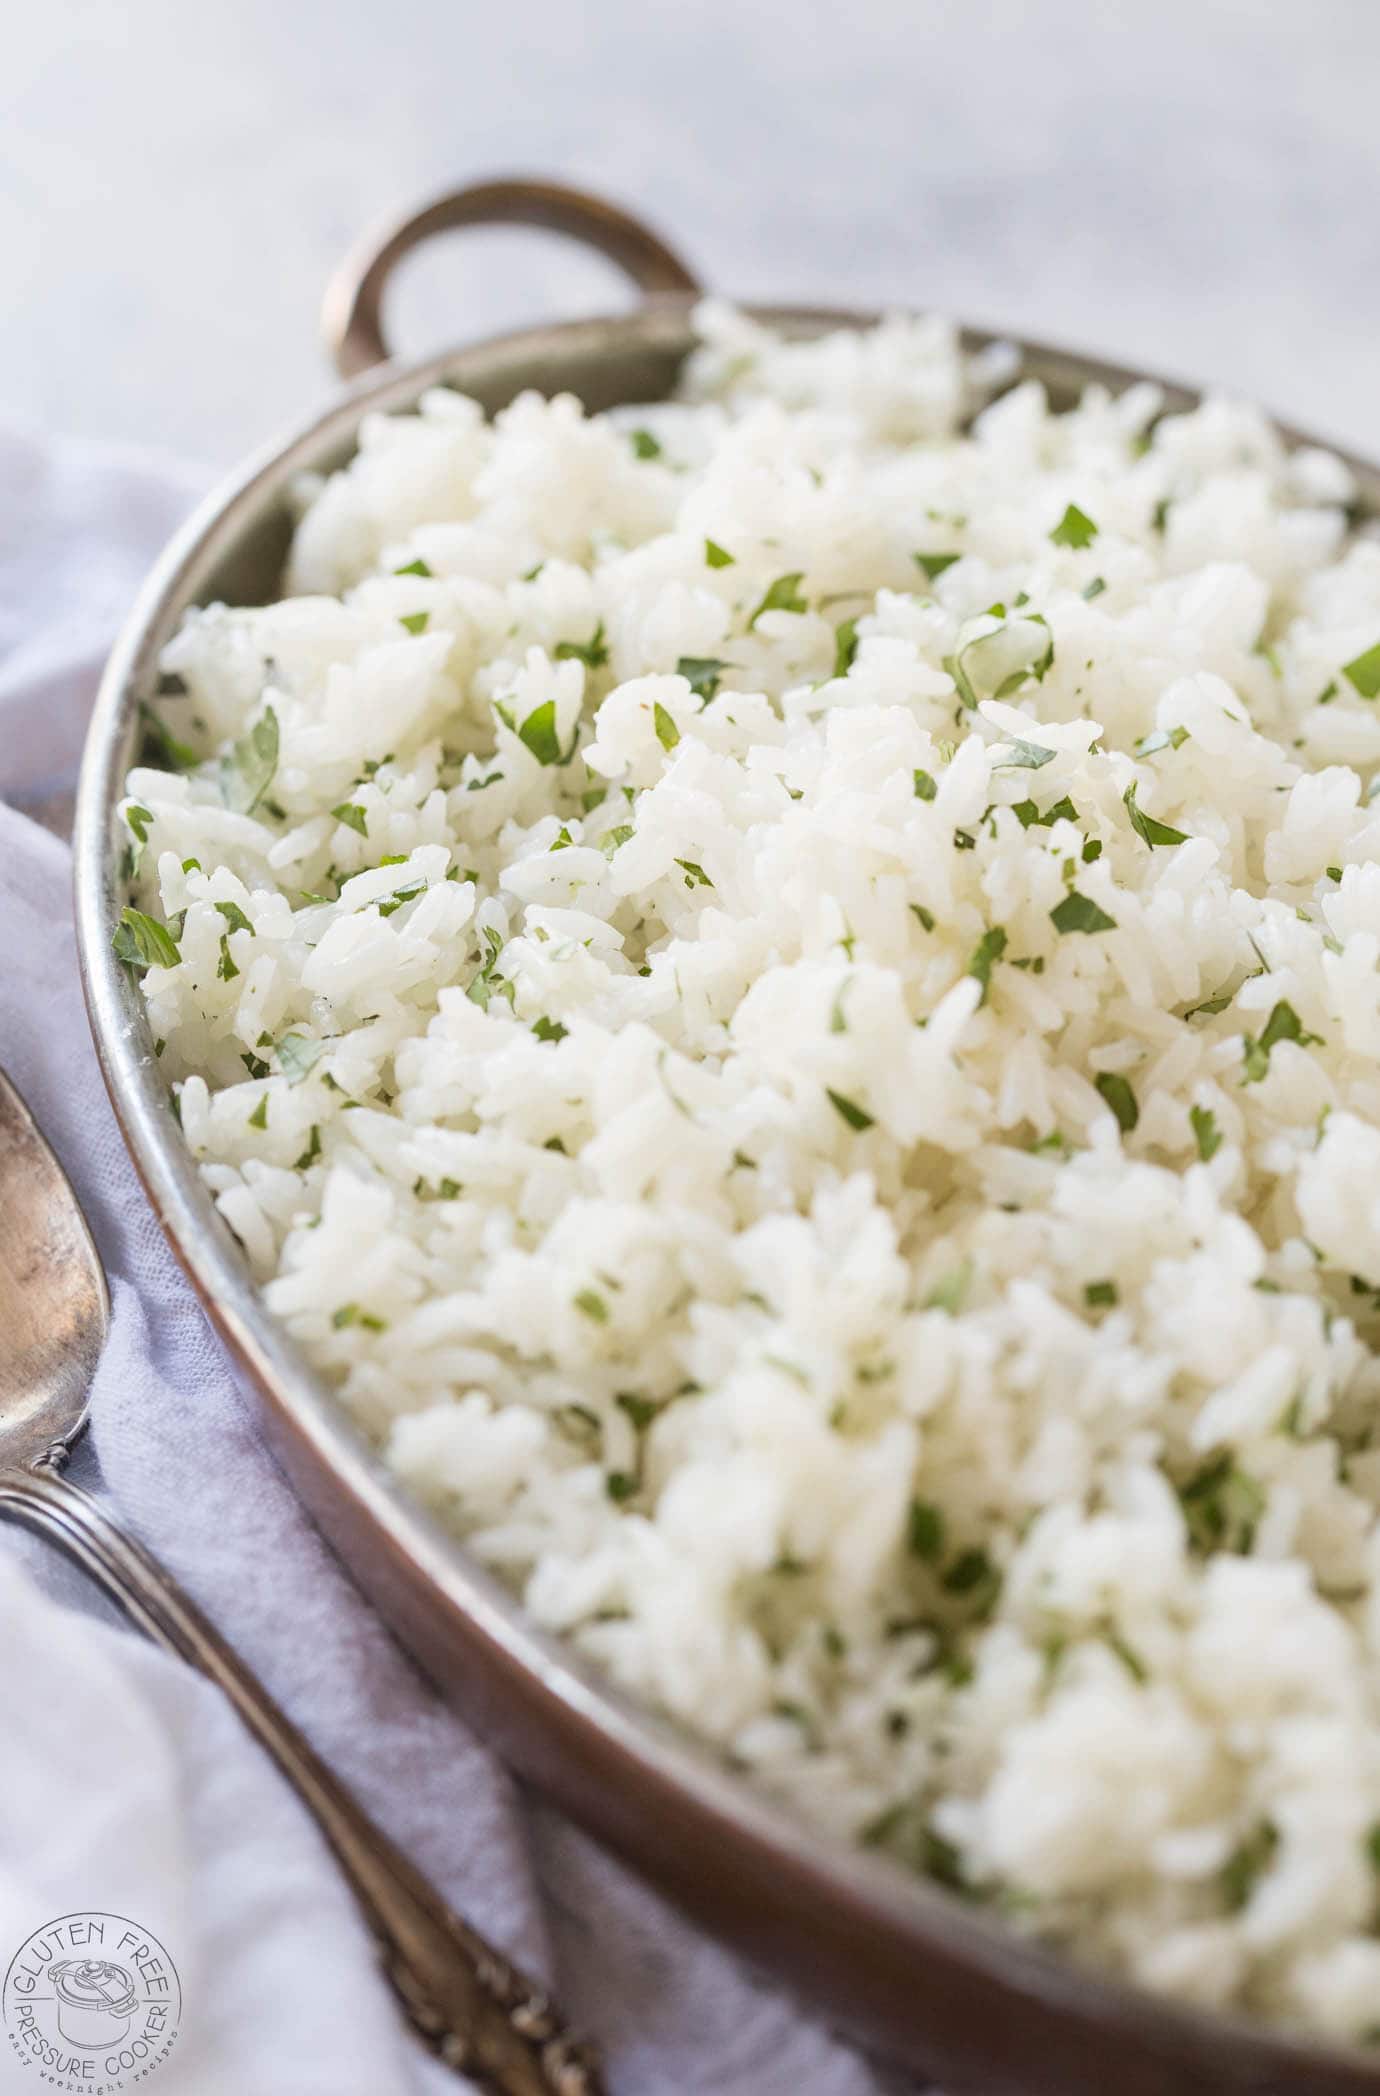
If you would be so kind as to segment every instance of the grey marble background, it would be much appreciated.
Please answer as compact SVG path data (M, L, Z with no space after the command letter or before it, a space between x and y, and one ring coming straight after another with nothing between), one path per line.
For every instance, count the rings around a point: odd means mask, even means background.
M46 428L146 442L222 465L324 399L330 381L315 340L317 297L330 266L363 223L446 186L493 171L550 173L602 188L658 220L715 286L747 296L926 304L1254 393L1276 409L1361 448L1380 449L1380 4L1375 0L699 0L388 0L57 0L7 9L0 91L0 416ZM458 237L412 264L393 306L396 332L409 349L560 312L608 309L624 296L607 266L531 234Z

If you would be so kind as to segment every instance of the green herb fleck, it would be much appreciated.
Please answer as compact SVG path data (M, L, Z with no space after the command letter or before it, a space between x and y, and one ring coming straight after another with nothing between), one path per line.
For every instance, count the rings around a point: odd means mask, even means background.
M926 802L931 802L937 797L937 783L928 771L918 768L913 771L914 796Z
M678 858L674 862L682 868L686 876L685 885L688 889L698 886L712 888L714 883L701 866L695 862Z
M1134 831L1149 847L1177 845L1187 841L1187 834L1148 815L1137 806L1137 785L1134 781L1126 790L1123 799Z
M655 436L645 428L637 428L630 432L630 439L635 457L641 461L654 460L662 455L662 446Z
M1226 1551L1248 1555L1266 1499L1260 1484L1236 1466L1232 1453L1225 1451L1209 1460L1178 1492L1191 1544L1200 1552Z
M581 1313L592 1321L601 1325L607 1324L609 1320L609 1313L607 1305L602 1296L592 1289L585 1289L578 1292L573 1299L574 1305Z
M657 737L663 748L668 752L674 749L680 741L680 733L672 716L659 701L654 703L654 724Z
M907 1521L907 1545L911 1554L925 1562L935 1562L943 1556L946 1524L942 1510L935 1505L913 1498L909 1506Z
M592 669L600 668L609 661L609 651L605 641L604 625L600 619L591 640L584 643L565 641L557 643L553 652L556 660L578 659Z
M1097 934L1116 928L1116 921L1091 899L1072 889L1049 914L1056 929L1061 935L1072 933Z
M1374 700L1380 693L1380 641L1342 667L1342 673L1362 698L1368 701Z
M1007 932L1001 927L990 927L982 936L970 957L966 973L976 979L981 987L979 1008L986 1003L993 964L1002 958L1007 946Z
M367 838L368 832L366 811L358 805L351 803L341 803L329 811L336 820Z
M328 1045L326 1041L290 1031L277 1044L277 1053L280 1071L294 1087L305 1079Z
M1095 1078L1096 1089L1113 1113L1123 1133L1130 1133L1138 1124L1139 1110L1133 1089L1125 1077L1116 1072L1101 1072Z
M833 673L834 678L841 678L845 676L855 660L859 643L857 632L857 617L851 617L842 621L835 629L835 655Z
M1305 1031L1294 1008L1286 1001L1281 1000L1274 1005L1258 1040L1244 1035L1243 1055L1246 1083L1261 1081L1267 1073L1271 1049L1279 1042L1287 1040L1301 1047L1321 1043L1322 1037Z
M399 623L412 635L416 636L424 633L429 622L430 612L426 609L413 613L400 616Z
M264 712L243 737L236 741L228 755L221 760L219 779L222 798L228 809L241 814L253 814L277 771L279 756L279 723L272 707L265 707Z
M1013 737L1005 747L1005 752L993 759L991 769L1006 768L1018 768L1037 769L1052 761L1056 753L1052 749Z
M706 537L704 544L704 555L706 564L711 568L718 569L735 564L735 557L715 541Z
M1087 1283L1083 1292L1085 1306L1089 1308L1115 1307L1119 1300L1118 1290L1115 1282L1107 1279Z
M781 611L797 615L804 614L808 609L808 604L799 587L803 579L803 571L796 571L778 577L769 586L748 621L748 629L752 630L763 615L771 611Z
M396 576L414 575L425 578L431 578L433 573L426 561L419 556L415 558L410 562L397 568L393 571Z
M1048 535L1053 544L1079 550L1088 547L1098 535L1098 525L1074 504L1069 503L1061 521Z
M874 1125L874 1118L845 1095L826 1087L826 1095L838 1114L853 1131L862 1132Z
M692 692L706 705L712 700L717 692L722 672L735 666L731 663L715 658L701 658L682 656L676 663L676 673L686 678Z
M174 968L181 959L179 948L169 928L158 920L131 906L122 909L120 922L112 938L112 948L117 958L134 969L143 970L155 965Z
M1231 1855L1223 1867L1219 1881L1224 1902L1230 1913L1240 1912L1248 1903L1258 1880L1268 1868L1277 1850L1279 1838L1277 1830L1270 1820L1263 1818Z
M269 1099L266 1091L248 1118L248 1125L259 1130L265 1130L268 1125L268 1109Z
M1209 1163L1220 1147L1223 1138L1217 1127L1214 1112L1196 1105L1190 1108L1190 1122L1201 1161Z
M927 553L915 552L912 557L917 564L932 582L963 557L960 552Z

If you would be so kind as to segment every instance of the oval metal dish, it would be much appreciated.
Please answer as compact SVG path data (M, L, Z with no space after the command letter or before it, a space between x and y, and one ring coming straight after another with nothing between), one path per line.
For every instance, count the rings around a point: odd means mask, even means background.
M77 921L84 989L107 1086L151 1203L246 1383L259 1396L266 1437L306 1505L359 1583L446 1694L516 1768L666 1890L709 1930L797 1988L802 1999L887 2054L983 2096L1225 2096L1357 2096L1380 2089L1380 2071L1367 2053L1294 2040L1238 2019L1201 2014L1089 1974L879 1858L811 1834L685 1738L630 1704L528 1620L520 1606L399 1486L267 1312L179 1137L137 992L109 950L119 904L113 813L134 748L139 703L158 689L158 655L189 604L265 602L277 596L291 528L288 488L301 472L330 470L349 458L364 413L407 409L428 385L452 384L494 413L525 387L575 392L593 410L665 397L690 346L694 277L656 235L600 200L536 183L501 181L445 199L363 245L331 288L325 317L339 365L349 376L382 354L381 297L390 267L420 238L446 227L487 222L533 223L592 242L617 259L649 296L630 314L524 331L357 377L329 409L216 489L167 549L132 610L103 678L85 754L74 835ZM1119 391L1146 375L1036 344L1019 344L1023 369L1065 406L1091 381ZM876 318L859 312L751 308L756 317L797 337ZM1367 509L1380 512L1380 469L1351 458ZM1165 383L1168 407L1190 408L1197 395Z

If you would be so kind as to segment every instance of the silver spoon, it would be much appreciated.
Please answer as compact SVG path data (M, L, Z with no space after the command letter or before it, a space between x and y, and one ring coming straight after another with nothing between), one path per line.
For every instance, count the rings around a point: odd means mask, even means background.
M101 1262L73 1189L17 1092L0 1070L0 1510L57 1542L152 1639L195 1666L222 1688L247 1727L314 1813L377 1939L382 1966L413 2026L445 2062L480 2079L501 2096L600 2096L602 2084L593 2057L562 2028L548 1997L459 1919L354 1801L218 1633L140 1545L124 1534L97 1500L61 1475L72 1446L88 1421L87 1391L109 1326L109 1299Z

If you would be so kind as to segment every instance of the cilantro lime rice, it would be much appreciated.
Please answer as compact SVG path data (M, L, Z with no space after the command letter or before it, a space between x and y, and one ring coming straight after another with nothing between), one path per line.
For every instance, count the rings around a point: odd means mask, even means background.
M1358 2037L1380 1999L1380 1373L1380 807L1380 542L1351 526L1348 470L1224 400L1166 418L1150 385L1059 413L996 352L966 358L945 325L913 319L794 345L710 307L678 401L599 416L527 394L494 420L445 390L410 415L368 418L352 465L307 488L281 604L194 612L164 656L171 688L123 808L133 896L115 939L140 979L187 1142L277 1315L406 1483L622 1687L694 1730L811 1822L878 1847L1074 1953L1156 1990Z

